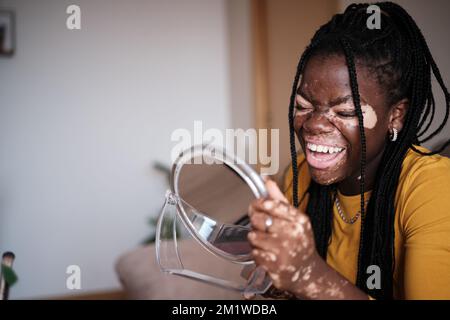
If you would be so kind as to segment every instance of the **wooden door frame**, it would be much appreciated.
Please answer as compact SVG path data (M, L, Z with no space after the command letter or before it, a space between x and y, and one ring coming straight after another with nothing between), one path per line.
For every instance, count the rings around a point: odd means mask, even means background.
M270 128L269 80L268 51L267 7L266 0L251 0L251 18L252 40L253 82L254 107L255 113L255 127L258 129Z

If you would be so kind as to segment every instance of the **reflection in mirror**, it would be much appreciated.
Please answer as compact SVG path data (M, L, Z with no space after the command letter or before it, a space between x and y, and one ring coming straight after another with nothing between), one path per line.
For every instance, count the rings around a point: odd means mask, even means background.
M178 193L182 200L181 205L195 229L197 234L216 248L233 255L249 255L251 248L246 238L250 227L245 225L247 220L247 213L250 202L256 197L247 183L233 170L225 164L203 164L184 164L179 172L178 183Z

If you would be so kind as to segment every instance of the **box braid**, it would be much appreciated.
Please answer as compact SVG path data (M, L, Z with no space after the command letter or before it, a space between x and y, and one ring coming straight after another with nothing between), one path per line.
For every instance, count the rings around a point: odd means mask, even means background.
M417 149L413 144L419 145L437 135L447 123L450 111L450 96L424 38L420 30L410 15L399 5L389 2L375 3L381 8L382 18L380 29L368 29L366 23L368 16L366 10L369 4L351 4L343 14L337 14L326 24L320 27L303 53L298 64L290 98L289 117L290 142L293 176L293 205L299 207L297 154L295 142L294 121L295 98L300 77L309 58L314 55L325 55L340 54L345 56L348 69L352 96L358 120L361 142L360 183L361 205L361 234L359 247L356 286L378 299L393 299L394 241L395 196L403 160L409 148L422 155L432 155L440 152L450 144L450 140L444 143L438 150L427 153ZM409 105L404 124L396 142L387 142L377 173L377 178L365 213L364 202L366 154L366 144L355 63L367 67L383 87L390 105L404 98L408 99ZM310 217L314 232L317 251L326 260L328 245L331 238L334 200L337 184L326 186L320 185L312 180L307 189L309 196L306 210ZM445 96L445 116L438 128L422 139L433 121L436 108L431 82L432 71ZM367 277L366 272L368 265L378 265L381 270L381 289L369 290L366 285Z

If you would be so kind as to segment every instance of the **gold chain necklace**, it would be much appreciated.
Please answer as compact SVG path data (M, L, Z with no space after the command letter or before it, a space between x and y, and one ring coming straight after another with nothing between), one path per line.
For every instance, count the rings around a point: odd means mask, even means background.
M338 196L336 193L335 202L338 212L339 215L344 222L348 224L353 224L357 221L361 214L361 211L358 211L357 214L349 219L346 217L341 207L340 202L338 198ZM367 200L366 199L365 204L367 204L369 200Z

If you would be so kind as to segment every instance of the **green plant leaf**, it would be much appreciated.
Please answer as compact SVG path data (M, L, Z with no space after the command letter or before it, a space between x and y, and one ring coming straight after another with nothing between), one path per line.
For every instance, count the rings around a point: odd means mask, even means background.
M14 285L18 280L18 278L16 274L12 268L2 264L1 267L1 272L5 280L5 281L10 287Z

